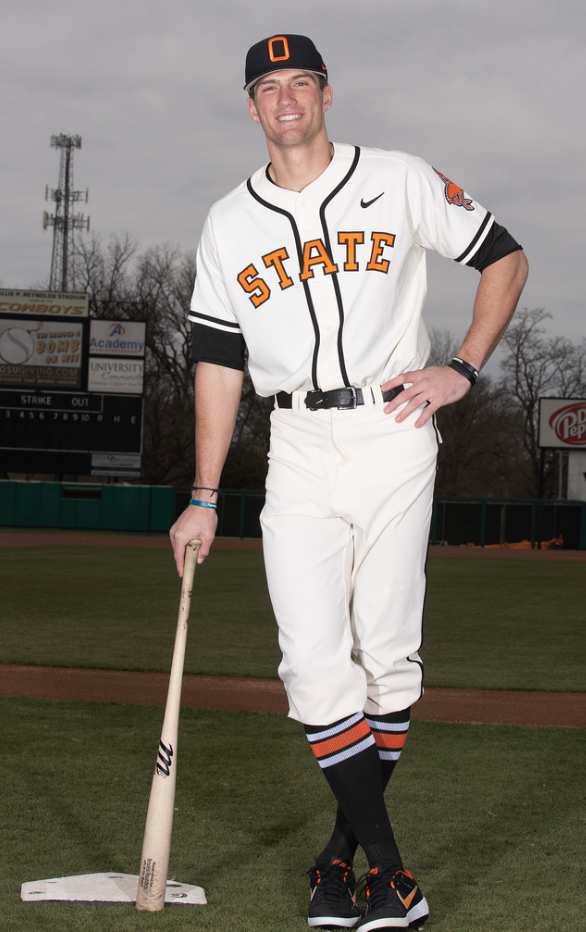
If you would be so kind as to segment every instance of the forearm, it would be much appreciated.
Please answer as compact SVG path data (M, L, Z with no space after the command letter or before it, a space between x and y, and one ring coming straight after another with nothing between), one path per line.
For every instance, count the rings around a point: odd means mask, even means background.
M457 355L474 366L479 371L486 363L502 338L513 315L526 280L528 268L526 257L522 251L515 251L483 270L478 287L475 300L472 323Z
M242 390L243 375L241 371L201 362L197 365L195 380L195 435L196 469L194 486L217 488L233 434Z
M201 362L197 364L195 385L196 439L196 470L194 486L203 487L193 490L193 499L215 505L218 497L211 491L218 488L223 467L233 434L241 395L243 376L241 371ZM202 563L208 553L217 529L217 516L214 508L190 504L179 517L169 532L179 575L182 575L185 547L190 540L199 538L202 542L197 562Z
M527 261L522 251L516 251L487 267L482 273L475 300L472 324L458 353L459 357L479 370L483 367L498 344L512 317L527 277ZM425 404L415 424L416 428L423 426L440 407L457 401L464 396L471 386L467 378L446 365L441 367L432 367L400 374L382 385L383 390L393 389L402 384L408 384L408 388L385 406L384 412L391 415L400 405L405 407L395 416L398 423L404 420L415 410Z

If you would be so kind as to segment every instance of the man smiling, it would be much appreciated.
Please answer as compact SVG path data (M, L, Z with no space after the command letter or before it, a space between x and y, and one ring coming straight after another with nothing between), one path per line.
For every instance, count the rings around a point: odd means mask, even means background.
M438 442L433 416L441 406L457 401L470 390L508 325L525 282L528 267L521 248L492 215L443 174L411 155L329 142L324 120L333 100L325 64L310 38L277 34L252 46L246 60L249 115L265 132L270 162L211 209L202 235L190 318L194 323L193 357L196 362L196 473L191 503L170 531L178 568L182 572L184 547L191 538L201 537L200 561L206 558L215 533L218 486L238 410L246 354L257 393L275 397L266 501L261 518L267 576L283 657L278 671L287 689L291 717L303 723L310 746L339 803L332 835L310 869L309 926L359 929L364 932L423 924L429 905L412 875L404 868L386 809L384 791L401 752L409 728L410 707L422 694L421 640L426 558ZM428 248L481 272L469 330L456 357L445 367L425 367L430 345L421 318L426 289L425 255ZM358 911L352 860L360 844L368 861L365 916Z

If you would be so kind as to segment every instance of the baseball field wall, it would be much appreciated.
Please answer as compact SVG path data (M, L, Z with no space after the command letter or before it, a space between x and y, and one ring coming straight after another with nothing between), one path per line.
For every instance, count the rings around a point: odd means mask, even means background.
M0 484L0 526L21 527L127 531L140 532L166 532L187 505L190 497L190 489L165 486L2 480ZM545 540L565 549L586 549L586 502L561 500L473 499L443 497L435 499L431 528L431 542L453 545L502 546L524 542L531 547ZM219 536L256 539L261 536L259 518L264 502L263 490L223 489L218 504Z

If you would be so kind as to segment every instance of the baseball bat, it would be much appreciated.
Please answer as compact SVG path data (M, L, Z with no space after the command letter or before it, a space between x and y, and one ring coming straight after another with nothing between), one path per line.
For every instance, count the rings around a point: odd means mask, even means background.
M178 728L185 650L194 574L201 541L193 540L186 547L185 560L175 641L162 731L154 771L146 821L137 891L136 909L142 911L160 911L164 908L173 818L176 780Z

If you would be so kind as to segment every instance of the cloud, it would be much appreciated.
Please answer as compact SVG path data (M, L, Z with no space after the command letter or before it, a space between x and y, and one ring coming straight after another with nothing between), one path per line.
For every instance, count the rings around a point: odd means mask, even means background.
M524 245L533 267L524 300L529 306L544 305L554 314L553 329L576 339L583 331L582 219L584 212L582 100L585 67L581 40L585 17L583 3L572 0L492 0L490 5L457 0L363 0L359 7L347 0L297 0L295 5L263 0L250 4L227 0L104 0L99 4L85 0L25 0L4 12L0 49L0 75L5 89L0 107L4 144L1 180L0 275L5 287L24 287L49 275L51 236L40 228L45 184L57 185L58 152L49 147L50 134L62 132L83 135L83 149L75 154L75 187L89 187L92 227L103 232L127 230L144 245L171 240L187 250L195 248L207 208L267 159L261 132L247 117L242 89L245 50L254 42L279 31L311 34L327 62L335 94L329 124L332 139L410 151L431 161L488 207ZM432 260L428 313L434 325L463 329L476 283L475 274Z

